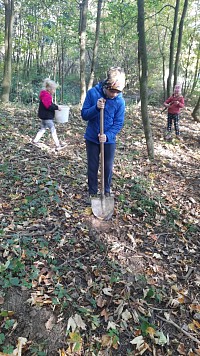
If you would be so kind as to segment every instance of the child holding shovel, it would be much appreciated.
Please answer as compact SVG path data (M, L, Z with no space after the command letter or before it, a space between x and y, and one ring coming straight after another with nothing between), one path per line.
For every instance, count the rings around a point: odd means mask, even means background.
M125 72L119 67L111 67L107 73L107 77L104 81L99 83L88 91L81 111L81 115L83 120L87 121L87 128L84 137L86 141L86 147L88 167L87 171L88 181L89 197L97 195L98 189L98 174L100 150L100 143L104 141L104 164L105 196L109 197L110 195L113 165L116 145L116 136L120 131L123 126L125 111L125 103L122 94L125 84ZM100 134L100 110L104 109L104 134Z
M168 109L167 126L167 132L165 138L170 140L171 136L172 122L174 122L174 126L176 135L176 137L179 141L181 139L180 135L179 124L179 119L180 109L184 107L184 98L181 94L181 87L178 83L174 88L174 93L164 102L164 106Z

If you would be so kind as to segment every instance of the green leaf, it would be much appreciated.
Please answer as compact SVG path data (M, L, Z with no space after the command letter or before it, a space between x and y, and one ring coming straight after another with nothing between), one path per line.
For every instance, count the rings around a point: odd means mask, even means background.
M20 281L18 277L12 277L14 278L10 278L10 282L12 286L19 286L20 285Z
M5 339L5 335L2 333L0 333L0 345L2 345L4 343Z
M4 347L3 348L3 353L8 354L12 354L14 350L14 347L12 345L8 345Z
M162 331L156 331L155 338L156 345L157 344L162 346L168 343L168 340Z
M140 327L142 332L142 334L146 336L148 334L147 329L150 327L155 329L156 328L155 325L154 325L150 323L146 320L143 320L141 323Z

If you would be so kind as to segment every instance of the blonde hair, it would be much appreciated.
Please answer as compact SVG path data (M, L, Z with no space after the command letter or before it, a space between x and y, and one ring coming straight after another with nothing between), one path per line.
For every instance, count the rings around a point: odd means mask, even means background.
M104 83L104 86L109 89L115 89L121 91L124 89L125 85L125 74L124 70L120 67L112 67L108 69L107 73L107 77Z
M54 81L49 78L45 78L47 79L44 79L43 84L43 89L47 89L45 90L52 89L56 89L58 86L58 84Z

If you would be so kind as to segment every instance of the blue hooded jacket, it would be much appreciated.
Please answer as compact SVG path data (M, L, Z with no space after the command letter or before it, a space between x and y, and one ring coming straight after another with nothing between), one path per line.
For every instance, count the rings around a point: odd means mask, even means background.
M98 134L100 133L100 109L97 108L97 100L101 98L105 98L106 100L104 112L104 132L107 137L107 141L105 144L115 143L116 139L116 136L120 131L123 126L124 121L125 109L125 102L120 92L115 98L111 99L106 97L103 91L102 83L99 83L88 91L81 111L81 115L84 120L88 122L84 138L95 143L99 144Z

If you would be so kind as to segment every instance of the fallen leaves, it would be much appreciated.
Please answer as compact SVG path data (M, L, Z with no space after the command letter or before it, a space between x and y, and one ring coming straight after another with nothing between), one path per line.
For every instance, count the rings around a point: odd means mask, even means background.
M76 329L78 329L86 330L86 325L83 321L80 315L76 314L74 316L69 318L68 321L67 326L67 330L71 329L73 333Z
M29 310L51 310L54 316L50 315L42 321L43 331L38 331L40 339L48 337L47 349L57 349L60 356L87 354L88 349L91 353L103 355L107 352L113 354L123 352L125 346L134 356L149 353L155 355L161 352L191 356L198 354L199 320L200 307L197 299L200 282L198 267L199 242L198 235L199 212L198 183L199 171L197 165L199 155L196 148L190 150L190 144L194 144L192 137L185 148L177 144L165 147L164 143L159 141L155 132L155 147L156 157L153 163L147 160L143 149L145 142L137 137L135 142L135 127L141 125L138 112L134 114L136 119L134 128L132 124L132 112L119 138L118 145L124 149L117 151L113 179L113 189L116 193L115 214L110 222L99 222L93 217L91 206L86 206L87 194L87 186L85 174L85 151L76 130L84 130L79 121L78 111L70 130L62 133L69 142L68 151L58 156L31 147L27 144L17 150L15 139L12 135L12 127L7 126L6 130L11 136L12 156L7 145L3 148L2 163L2 194L5 200L0 204L2 223L0 255L1 259L0 269L4 277L4 291L16 285L20 293L27 292L29 296L26 304ZM0 320L2 330L15 349L18 341L12 341L11 311L4 310L7 301L3 294L0 298L0 303L4 312ZM31 343L39 342L35 334L30 342L21 346L22 352L30 351ZM59 341L55 341L53 334L60 324L62 328ZM24 313L24 322L28 331L29 313ZM17 121L17 126L23 132L24 126ZM174 330L181 324L177 334ZM178 339L173 343L174 333ZM20 333L20 324L15 334ZM162 122L158 120L156 124L162 126ZM21 155L26 155L24 159L20 159Z
M130 341L131 344L136 345L136 349L138 352L134 355L143 355L148 349L151 353L151 349L150 347L145 341L143 336L141 335L134 338L134 339Z

